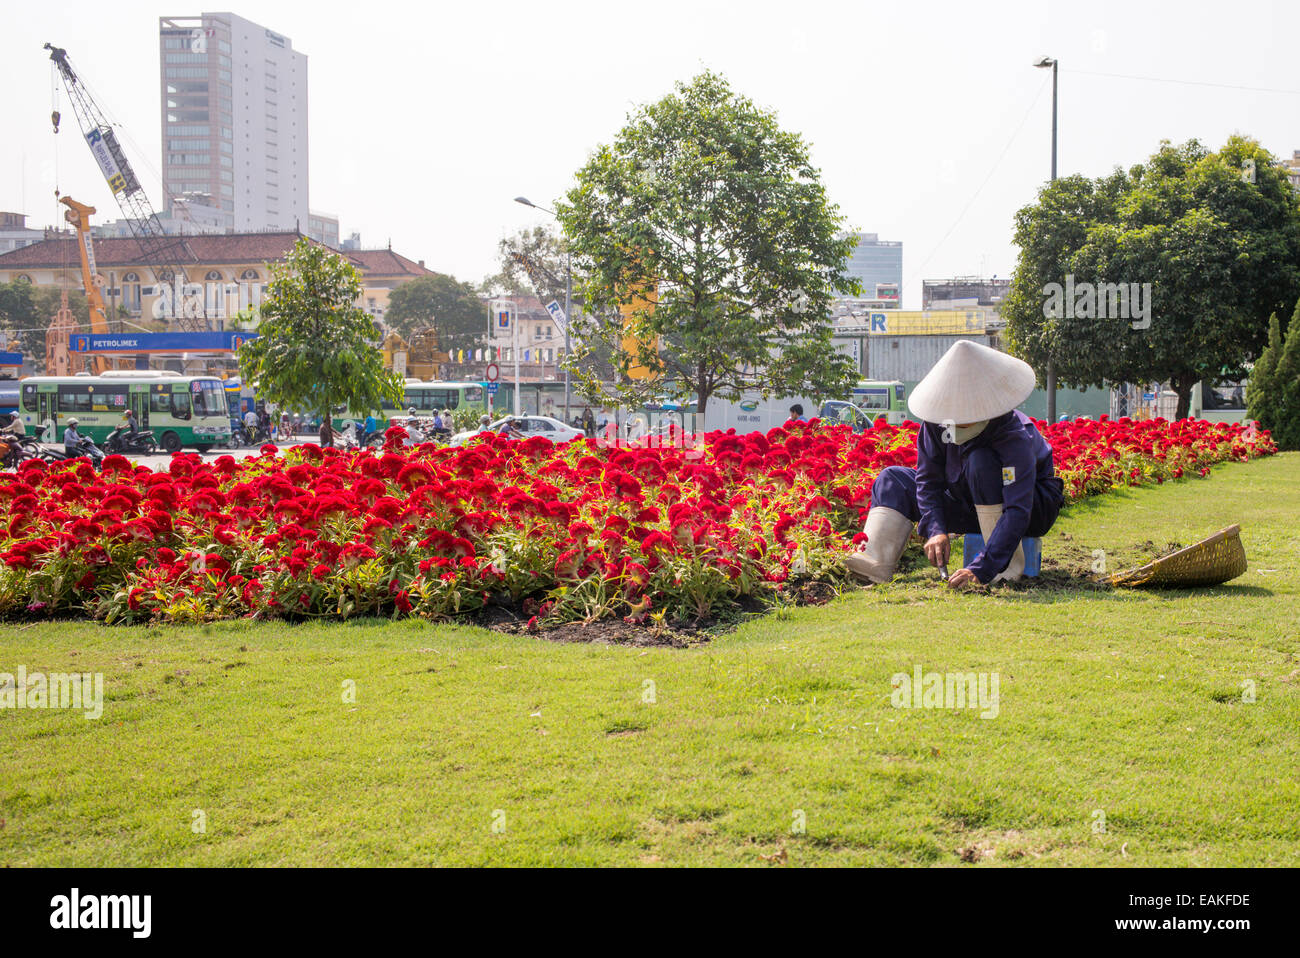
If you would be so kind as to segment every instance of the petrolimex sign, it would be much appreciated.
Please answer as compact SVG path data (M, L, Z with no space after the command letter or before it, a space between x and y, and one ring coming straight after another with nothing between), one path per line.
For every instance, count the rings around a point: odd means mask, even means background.
M239 330L220 331L124 334L71 334L69 342L69 351L79 353L139 353L234 352L245 343L257 338L257 333Z

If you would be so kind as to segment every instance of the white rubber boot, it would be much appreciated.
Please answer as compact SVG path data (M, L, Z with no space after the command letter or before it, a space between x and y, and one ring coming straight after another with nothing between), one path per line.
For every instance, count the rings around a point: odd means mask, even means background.
M845 566L855 577L879 584L892 580L899 559L912 532L913 524L905 515L888 507L871 506L863 530L869 538L862 551L851 553L845 560Z
M1003 505L974 505L986 549L990 542L995 528L1003 512ZM1025 566L1023 544L1018 544L1006 569L994 577L993 581L1017 581L1022 578Z

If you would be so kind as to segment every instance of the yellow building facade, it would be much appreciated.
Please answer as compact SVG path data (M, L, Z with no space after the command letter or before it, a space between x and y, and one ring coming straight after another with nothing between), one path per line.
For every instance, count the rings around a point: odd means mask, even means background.
M186 317L220 328L242 311L259 306L269 279L269 264L284 261L303 234L290 231L235 234L200 234L183 237L186 254L182 279L164 268L159 276L145 263L138 243L132 238L96 239L94 249L98 281L110 320L124 314L128 322L145 322L156 328L169 328ZM67 233L0 255L0 283L24 280L38 286L80 288L81 281L76 237ZM361 275L363 291L357 305L375 318L382 321L392 289L416 277L437 275L431 270L389 249L334 251L349 261Z

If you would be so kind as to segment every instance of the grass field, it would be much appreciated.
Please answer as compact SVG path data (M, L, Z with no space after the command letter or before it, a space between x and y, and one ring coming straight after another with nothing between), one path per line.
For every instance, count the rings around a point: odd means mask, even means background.
M67 623L0 626L0 670L104 672L105 712L98 721L69 710L0 711L0 865L739 864L1053 865L1300 865L1300 639L1297 635L1300 583L1300 454L1216 468L1211 478L1113 494L1073 507L1045 542L1044 550L1125 553L1146 540L1186 542L1240 521L1251 569L1230 585L1193 592L998 590L992 594L952 595L921 568L894 585L768 616L690 650L564 644L417 622L297 626L232 623L202 628L110 628ZM925 671L997 674L1000 692L996 718L981 719L979 709L904 709L891 706L892 675Z

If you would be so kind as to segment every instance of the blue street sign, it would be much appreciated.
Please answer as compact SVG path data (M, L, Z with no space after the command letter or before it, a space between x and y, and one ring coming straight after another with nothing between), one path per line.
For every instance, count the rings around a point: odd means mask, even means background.
M68 346L71 352L113 353L117 352L140 353L175 352L234 352L244 343L256 338L258 333L242 330L129 334L71 334Z
M499 383L495 382L489 382L486 387L489 394L496 394L499 387Z

